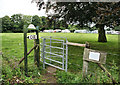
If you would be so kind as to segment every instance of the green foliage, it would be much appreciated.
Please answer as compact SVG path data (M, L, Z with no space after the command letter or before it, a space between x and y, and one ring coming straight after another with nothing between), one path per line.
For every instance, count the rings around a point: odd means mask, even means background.
M11 79L13 76L12 70L9 65L3 65L2 74L4 75L3 78L7 79ZM4 63L4 62L3 61L3 63Z
M86 76L88 77L84 78L83 77L82 71L81 73L80 70L78 74L76 74L68 72L58 71L57 73L57 77L58 81L56 82L61 83L112 83L112 80L108 77L106 72L103 72L100 68L96 68L95 73L92 73L91 75L91 73ZM118 70L118 68L114 62L113 61L113 65L110 70L112 70L112 74L114 79L118 81L118 78L119 72L115 70Z
M107 42L106 36L104 31L104 27L105 25L109 27L114 27L119 25L119 10L120 12L119 6L119 2L114 3L112 2L108 3L102 2L104 3L98 3L86 2L88 3L81 2L77 3L79 2L71 2L73 3L69 2L60 3L58 2L54 3L50 2L45 4L42 3L45 1L41 0L43 1L38 1L39 7L40 11L41 10L43 5L46 5L46 8L45 9L48 14L48 15L53 17L57 16L56 18L60 19L62 18L64 20L65 24L67 23L72 24L77 24L80 26L78 27L83 27L87 25L89 23L95 23L97 28L98 28L101 30L97 33L99 33L98 42ZM51 9L54 11L52 15L50 14L52 13L49 13ZM67 25L64 25L66 26L65 29L66 27L67 29Z
M75 25L73 26L69 25L69 28L71 32L75 32L73 31L78 30L77 26Z
M22 32L23 30L24 23L23 16L22 14L15 14L11 16L11 21L12 29L10 29L14 32Z
M32 23L36 28L36 26L40 26L40 20L39 16L36 15L32 17Z
M19 66L14 69L12 67L16 65L14 63L14 65L10 62L8 65L9 60L8 62L4 57L3 59L3 63L2 67L3 65L2 72L2 81L4 84L8 84L11 83L9 84L22 83L40 83L42 79L40 78L43 76L40 75L40 71L37 67L37 66L32 67L28 67L30 68L28 72L29 77L26 77L24 71L23 67L22 69L23 65L19 67Z
M75 75L68 72L63 72L59 71L57 74L58 82L61 83L73 83L74 80L76 76Z
M120 31L120 24L119 26L117 26L113 29L116 31Z
M116 62L113 60L111 64L112 65L110 69L111 75L113 75L113 78L118 81L119 81L119 78L117 77L119 74L119 69Z
M2 29L3 27L2 32L7 32L9 29L10 31L12 26L11 25L11 20L9 16L4 16L2 19Z
M38 74L41 74L41 67L39 70L35 64L34 66L34 62L33 51L32 54L29 54L32 56L28 56L29 65L27 66L29 66L28 69L29 69L28 72L28 76L30 77L26 77L24 71L24 60L23 63L20 63L22 64L14 69L13 68L18 62L22 57L24 54L24 50L22 38L23 38L22 34L19 34L19 32L16 36L16 33L7 33L4 35L5 34L1 34L4 36L2 36L3 38L2 43L3 41L2 46L2 52L3 54L2 59L3 57L2 64L3 64L2 67L3 67L2 70L2 79L3 83L7 84L11 83L9 84L20 83L40 83L42 79L42 76ZM28 41L28 50L30 50L33 45L33 41ZM9 35L9 39L8 37ZM40 66L42 66L41 64Z
M118 20L119 14L119 10L120 12L119 6L119 2L114 3L112 2L108 3L102 2L104 3L98 3L86 2L88 3L81 2L77 3L79 2L71 2L73 3L69 2L60 3L58 2L54 3L50 2L45 4L43 2L45 1L41 0L43 1L38 1L39 9L41 10L43 7L42 6L46 5L46 8L44 8L48 14L48 16L55 17L59 19L61 19L61 17L64 21L65 22L76 24L76 23L80 25L78 26L84 26L89 23L93 23L94 22L96 24L103 24L109 26L115 26L119 25L119 18ZM52 15L51 14L51 9L54 11Z
M23 20L25 25L28 25L32 23L32 16L28 15L23 15Z

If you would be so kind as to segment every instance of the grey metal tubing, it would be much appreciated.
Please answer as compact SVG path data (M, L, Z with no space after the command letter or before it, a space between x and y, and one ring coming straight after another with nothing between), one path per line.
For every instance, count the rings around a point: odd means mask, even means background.
M62 42L52 42L53 43L64 43ZM50 43L50 42L46 42L46 43ZM39 44L42 45L44 44Z
M53 37L50 37L50 47L49 45L50 49L50 54L51 52L51 48L54 46L51 47L51 41L52 43L51 38ZM50 55L50 64L51 62L51 54ZM46 46L47 46L47 45L46 44Z
M62 54L63 52L54 52L54 53L59 53ZM43 52L41 49L40 52ZM66 55L65 53L64 55ZM53 52L52 52L53 53Z
M52 59L45 57L45 59L55 62L60 64L64 64L63 63Z
M43 69L45 69L45 51L44 53L45 49L45 45L44 47L45 41L45 37L43 40Z
M63 43L61 42L52 42L53 43ZM50 42L46 42L46 43L50 43Z
M63 62L62 67L64 70L64 40L63 42L63 53L62 64Z
M67 69L68 57L68 45L66 44L66 65L65 63L66 67L65 65L65 70L67 73ZM66 43L68 42L66 38Z
M59 57L57 56L52 56L53 57ZM46 56L46 57L50 57L50 56ZM64 59L65 59L65 58L64 57Z
M54 67L62 70L65 70L60 67L56 66L52 64L50 64L46 62L43 62L46 64Z
M58 53L63 54L63 52L55 52L53 53ZM64 55L65 55L65 54L64 53Z
M46 45L44 46L49 46L51 48L62 49L64 48L54 46Z
M56 54L44 51L44 53L46 53L54 55L62 58L64 56Z
M59 38L64 39L66 40L67 38L66 37L62 37L54 36L44 36L40 38L49 38L50 37L59 39L57 38L61 39Z
M65 41L63 40L55 39L50 39L52 40L61 41ZM43 38L45 39L49 39L51 38Z

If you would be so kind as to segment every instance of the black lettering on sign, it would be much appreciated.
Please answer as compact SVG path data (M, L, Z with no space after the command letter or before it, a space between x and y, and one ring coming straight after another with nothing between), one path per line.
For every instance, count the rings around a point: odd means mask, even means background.
M27 38L31 39L29 40L36 39L37 39L37 35L29 35Z

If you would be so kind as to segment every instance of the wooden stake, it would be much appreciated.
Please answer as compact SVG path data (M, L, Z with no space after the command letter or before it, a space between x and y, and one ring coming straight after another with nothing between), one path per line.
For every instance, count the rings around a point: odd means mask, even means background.
M116 80L114 80L114 79L110 73L108 71L102 64L98 64L99 67L105 72L106 72L108 77L111 78L112 82L115 84L117 84Z
M38 27L36 33L37 36L36 43L38 46L36 49L36 53L37 65L39 68L40 62L40 53L39 40L39 32Z
M34 48L34 64L37 64L37 60L36 55L37 50L38 49ZM34 47L36 44L36 40L34 40Z
M27 32L24 32L24 54L25 62L24 60L25 70L25 74L27 77Z
M88 51L84 50L83 61L83 77L85 78L87 74L88 66L88 61L84 60ZM87 48L90 48L90 46L88 42L85 44L86 49Z
M88 61L83 60L83 77L85 78L87 74L88 66Z

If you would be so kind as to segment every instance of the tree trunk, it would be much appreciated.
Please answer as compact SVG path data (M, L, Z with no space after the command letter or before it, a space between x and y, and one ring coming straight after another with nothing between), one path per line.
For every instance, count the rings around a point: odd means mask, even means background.
M98 38L98 42L107 42L107 40L104 28L104 24L99 24L98 26L97 24L98 30L98 34L99 34Z
M55 30L56 21L54 19L54 28L53 29Z

